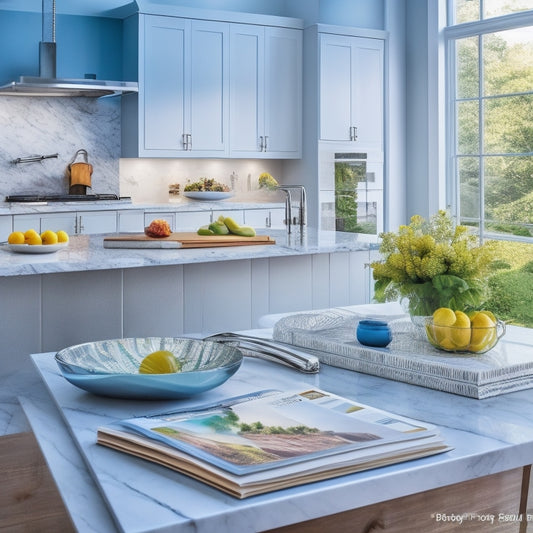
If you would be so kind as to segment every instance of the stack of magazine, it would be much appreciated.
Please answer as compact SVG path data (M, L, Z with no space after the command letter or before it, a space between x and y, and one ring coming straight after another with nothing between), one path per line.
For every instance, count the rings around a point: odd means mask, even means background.
M98 443L169 467L239 498L250 496L444 452L450 449L444 442L435 426L403 417L356 402L316 388L287 392L273 390L264 390L215 403L153 416L128 419L98 429Z

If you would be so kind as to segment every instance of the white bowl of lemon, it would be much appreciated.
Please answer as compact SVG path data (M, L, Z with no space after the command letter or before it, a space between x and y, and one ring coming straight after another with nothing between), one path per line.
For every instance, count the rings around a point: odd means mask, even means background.
M425 330L428 340L435 348L449 352L481 354L486 352L495 347L499 340L505 333L505 323L497 319L492 312L485 310L475 311L467 313L443 307L436 310L431 317L426 318Z
M77 387L93 394L117 398L150 400L159 399L180 399L201 393L219 386L231 377L239 369L244 355L236 347L212 341L207 341L185 338L163 337L147 337L104 340L67 347L56 354L55 359L65 379Z
M52 253L62 249L68 246L69 236L67 232L60 230L56 232L51 230L46 230L39 234L35 229L29 229L24 232L20 231L14 231L7 237L8 248L12 251L20 253Z

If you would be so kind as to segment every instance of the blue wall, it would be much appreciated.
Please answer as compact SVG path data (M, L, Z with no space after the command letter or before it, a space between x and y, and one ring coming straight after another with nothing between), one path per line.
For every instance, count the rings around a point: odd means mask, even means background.
M96 74L98 79L122 80L122 21L118 19L58 14L56 18L57 76L68 78L83 78L86 73ZM208 9L227 10L302 18L306 25L320 23L378 29L385 29L384 14L384 0L171 0L173 5ZM23 12L0 10L0 83L6 83L24 75L37 76L39 72L39 43L42 39L41 12Z
M122 80L122 22L116 19L65 15L57 15L56 20L57 76L67 78L83 78L86 73L96 74L98 79ZM6 83L24 75L39 76L39 43L42 39L41 13L35 13L8 11L0 11L0 83Z

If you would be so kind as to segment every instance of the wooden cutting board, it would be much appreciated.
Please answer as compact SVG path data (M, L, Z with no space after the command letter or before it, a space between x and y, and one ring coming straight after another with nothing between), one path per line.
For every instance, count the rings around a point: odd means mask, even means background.
M143 233L137 234L124 234L104 237L104 248L158 248L162 249L175 248L193 248L216 247L256 245L275 244L275 240L271 239L269 236L259 235L252 237L243 237L236 235L223 235L207 236L199 235L195 232L174 232L169 237L159 238L149 237Z

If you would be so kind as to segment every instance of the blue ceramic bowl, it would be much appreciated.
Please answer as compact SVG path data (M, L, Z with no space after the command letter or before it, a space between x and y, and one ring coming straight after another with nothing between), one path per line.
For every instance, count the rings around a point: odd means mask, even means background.
M64 377L75 386L97 395L131 399L176 399L188 397L215 388L223 383L236 372L242 363L243 353L236 347L215 342L182 338L159 337L106 340L71 346L56 353L55 359ZM145 356L157 350L168 350L176 356L182 365L181 372L162 374L139 374L139 366Z
M358 324L356 332L357 340L363 345L375 347L385 347L391 342L392 338L391 330L386 322L375 320L361 320Z

